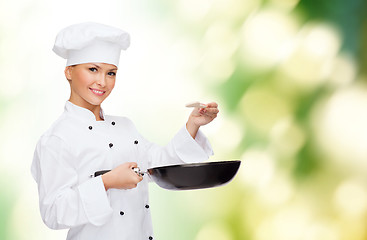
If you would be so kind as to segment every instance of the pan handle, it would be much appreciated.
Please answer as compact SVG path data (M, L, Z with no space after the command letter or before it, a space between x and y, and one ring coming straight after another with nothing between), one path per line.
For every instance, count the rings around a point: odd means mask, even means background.
M138 175L141 177L145 176L144 175L144 172L141 171L139 167L135 167L137 168L133 168L133 171Z
M144 176L144 172L141 171L139 167L135 167L137 168L132 168L133 171L138 175L142 177ZM102 175L112 170L102 170L100 171L95 172L95 173L91 176L96 177L100 175Z
M95 172L95 173L91 176L96 177L100 175L102 175L112 170L102 170L100 171Z

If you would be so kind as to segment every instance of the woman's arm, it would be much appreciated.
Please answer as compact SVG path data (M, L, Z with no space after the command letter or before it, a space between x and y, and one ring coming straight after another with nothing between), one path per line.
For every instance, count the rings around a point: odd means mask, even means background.
M202 126L209 123L215 119L218 113L218 105L215 103L209 103L205 109L194 109L190 115L185 127L182 127L169 143L163 147L148 141L139 134L139 145L137 145L140 153L137 159L138 165L142 170L146 170L146 168L175 164L192 163L202 162L208 159L214 153L208 140L205 136L199 129ZM135 127L131 122L132 128L136 131ZM146 162L146 166L141 165Z
M43 221L49 228L56 229L61 229L73 227L88 223L95 225L101 225L108 221L112 212L101 177L92 178L78 185L78 174L70 162L74 159L67 144L61 139L55 136L48 136L41 138L36 148L32 165L32 174L38 185L39 195L40 210Z

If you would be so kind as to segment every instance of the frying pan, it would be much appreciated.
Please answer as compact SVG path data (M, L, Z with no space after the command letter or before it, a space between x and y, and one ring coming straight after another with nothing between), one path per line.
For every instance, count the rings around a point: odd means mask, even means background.
M237 160L232 161L225 161L211 162L187 164L171 165L151 168L146 171L148 172L141 172L139 168L132 169L138 174L142 176L147 173L153 180L157 184L164 189L173 190L188 190L209 188L222 185L233 179L240 167L241 161ZM95 177L111 170L102 170L94 173Z

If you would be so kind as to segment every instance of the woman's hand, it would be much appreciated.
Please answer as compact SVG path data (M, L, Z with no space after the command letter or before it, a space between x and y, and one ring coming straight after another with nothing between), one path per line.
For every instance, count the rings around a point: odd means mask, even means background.
M198 130L200 127L209 123L214 120L219 112L218 108L218 104L214 102L208 104L204 104L208 107L204 108L195 108L190 115L188 121L186 125L186 127L188 131L193 138L195 138Z
M132 169L137 167L137 163L133 162L129 162L122 164L117 167L114 169L102 175L102 179L106 190L110 188L123 189L131 189L136 187L139 182L143 180L143 177L140 176L133 171L134 170Z

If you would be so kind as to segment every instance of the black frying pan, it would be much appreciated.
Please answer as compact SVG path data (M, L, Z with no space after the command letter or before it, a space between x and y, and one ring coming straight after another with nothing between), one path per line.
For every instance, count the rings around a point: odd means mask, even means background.
M235 161L229 161L211 162L187 164L172 165L152 168L148 169L147 172L150 176L160 187L171 190L188 190L208 188L219 186L229 182L236 174L242 162L237 160ZM95 172L94 177L108 172L109 170ZM135 168L134 171L143 176L145 174L139 171L141 170Z

